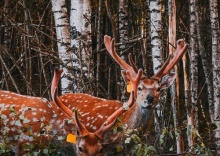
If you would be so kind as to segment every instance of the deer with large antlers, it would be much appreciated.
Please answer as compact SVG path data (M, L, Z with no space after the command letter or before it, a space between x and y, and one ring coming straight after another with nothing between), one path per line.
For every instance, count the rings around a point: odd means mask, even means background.
M187 46L182 39L177 41L177 46L175 54L173 58L169 57L162 67L155 75L150 78L148 78L142 75L140 81L133 86L132 90L133 90L136 98L135 102L132 108L128 111L122 115L122 123L128 125L128 128L136 128L140 126L146 126L147 122L153 111L154 107L158 102L159 98L160 90L167 88L171 85L175 78L175 73L169 73L169 72L179 60L183 55L187 48ZM109 111L114 112L123 102L115 101L112 102L101 99L85 94L73 94L69 93L63 95L59 97L60 102L71 110L78 110L82 115L81 122L85 124L85 127L92 130L96 130L106 119L108 116ZM108 36L104 36L104 42L107 50L114 60L125 70L129 71L134 77L138 77L138 69L137 69L130 57L131 66L119 57L115 50L114 43L114 39L110 40L112 39ZM122 75L126 82L130 80L133 84L133 80L126 72L122 71ZM85 105L81 105L83 101L86 102Z
M109 144L109 142L116 141L120 135L109 135L105 140L105 133L109 131L115 124L117 122L116 118L120 116L122 119L122 123L126 123L132 125L134 124L133 120L135 117L133 113L134 106L135 102L135 97L133 96L137 94L133 92L135 91L139 82L142 74L142 70L139 71L135 79L129 72L125 72L130 79L132 84L132 91L129 100L125 105L119 104L119 102L114 100L108 100L99 98L86 94L79 93L74 94L68 93L58 98L56 90L57 89L58 83L62 70L60 69L55 69L54 76L51 87L51 93L53 101L54 101L62 111L70 117L73 116L73 110L76 110L80 115L80 121L77 117L76 122L77 128L78 140L76 144L77 151L77 155L88 156L95 156L101 154L102 149L104 144ZM71 103L71 108L69 108L65 105L69 102ZM62 97L67 97L64 101ZM105 110L102 109L105 108Z
M142 114L142 119L144 119L144 124L146 124L149 118L152 113L154 108L158 103L160 92L163 89L165 89L171 85L175 79L176 75L176 73L169 73L172 68L176 65L186 51L187 47L187 45L183 39L181 39L176 42L177 44L176 50L172 59L170 55L158 72L148 79L146 76L142 75L140 82L139 80L137 95L137 99L136 101L141 110ZM132 60L130 54L129 56L130 64L132 65L127 64L124 60L120 58L120 56L116 53L114 41L110 36L105 35L104 38L105 47L112 58L120 65L122 69L128 71L134 76L136 76L138 71L136 66ZM126 76L126 74L123 74L123 77L126 83L131 80Z
M29 96L25 96L17 94L12 92L6 91L0 91L0 139L1 143L8 147L16 153L16 155L20 156L26 153L31 153L35 145L43 146L48 146L54 141L60 140L59 137L65 138L68 134L74 133L78 134L77 145L77 156L96 156L101 155L102 149L102 143L105 142L105 134L115 125L117 117L129 110L128 108L132 107L134 103L134 92L131 93L129 100L125 105L126 106L121 106L117 109L109 113L107 118L103 121L102 118L96 117L100 124L97 127L97 129L93 127L88 128L78 119L78 114L80 114L80 118L83 118L83 115L78 109L79 113L76 110L75 113L60 102L57 96L56 91L58 81L61 70L56 70L52 86L56 86L52 88L52 96L57 105L52 101L50 102L43 98ZM137 78L133 81L135 82L139 81L141 76L142 72L140 71ZM85 106L86 101L82 101L81 104ZM131 79L133 79L131 75L127 73ZM27 146L30 148L23 148Z

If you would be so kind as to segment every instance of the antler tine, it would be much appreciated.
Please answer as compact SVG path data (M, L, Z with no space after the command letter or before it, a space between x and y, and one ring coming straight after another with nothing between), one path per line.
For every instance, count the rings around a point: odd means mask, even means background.
M57 68L59 67L55 67L54 72L54 74L51 86L51 96L53 101L55 101L56 91L60 77L63 71L64 70Z
M96 131L95 134L101 139L103 138L104 134L114 126L117 120L116 119L126 111L127 111L127 107L126 110L124 106L121 107L117 110L109 117L107 119L103 125L99 128L100 129ZM130 108L134 103L134 92L132 91L130 95L129 101L127 102L127 106Z
M123 69L127 70L131 73L132 73L133 76L136 76L137 74L130 65L127 64L124 60L119 57L115 50L115 48L114 39L111 40L111 37L106 35L105 34L104 39L105 46L108 52L111 56Z
M176 50L174 54L175 54L171 61L169 63L170 57L170 55L167 60L161 68L156 74L151 77L153 79L161 80L161 78L169 72L175 65L183 55L185 53L188 46L183 39L181 39L177 41L177 46Z
M138 70L138 69L134 62L132 58L131 53L129 53L128 58L129 56L129 61L133 69L137 74Z
M51 89L51 93L52 99L60 109L70 117L73 117L73 112L60 101L57 94L57 88L58 84L61 74L63 71L62 69L56 68L55 68L54 72L54 76L52 82Z
M133 77L129 71L126 71L126 73L129 77L131 82L133 83L132 86L132 91L130 95L129 99L125 106L120 107L119 109L114 112L111 116L107 118L106 122L101 126L99 130L96 131L96 135L100 138L104 138L103 137L105 133L106 132L112 128L112 126L114 126L117 120L116 119L130 108L133 106L135 99L135 97L137 93L134 92L137 92L137 86L141 78L143 71L142 69L139 69L138 73L136 78L133 78Z
M88 135L88 131L84 125L84 124L81 123L78 117L78 113L79 112L75 111L75 119L79 134L80 137L84 137Z

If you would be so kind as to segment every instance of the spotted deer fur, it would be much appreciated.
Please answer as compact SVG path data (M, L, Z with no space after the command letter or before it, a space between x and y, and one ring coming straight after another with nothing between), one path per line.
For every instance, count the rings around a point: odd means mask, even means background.
M136 93L134 91L137 85L140 80L142 74L142 70L139 70L136 78L132 77L129 72L126 73L131 80L132 87L132 91L130 95L129 101L123 105L118 103L118 101L103 99L95 97L85 94L65 94L64 96L70 98L64 100L57 96L56 90L58 83L62 70L60 69L55 69L54 76L51 87L51 91L52 97L55 103L65 112L70 116L73 116L72 111L76 109L80 115L78 122L80 119L80 124L77 124L79 136L77 137L79 138L76 145L77 151L77 155L84 156L89 156L93 155L95 156L101 154L100 152L103 147L102 145L116 140L121 137L117 134L113 136L110 132L108 137L106 137L105 133L109 131L115 123L115 119L120 116L122 120L122 123L133 124L133 119L135 114L132 113L135 108L135 97ZM75 103L69 107L63 103L65 102ZM106 130L104 130L107 125L112 125ZM98 148L92 148L95 143ZM81 129L86 132L82 134ZM119 120L117 123L120 124ZM67 101L70 99L72 101ZM82 124L83 126L78 126ZM80 129L79 127L84 127ZM74 99L77 97L77 100ZM108 142L105 141L108 140ZM95 140L96 137L96 142Z
M0 94L0 143L4 144L14 151L18 156L22 155L28 151L24 151L24 146L40 145L44 145L46 147L50 145L53 140L61 140L57 138L65 138L67 134L73 132L74 128L72 124L68 124L69 117L64 113L53 103L51 103L47 100L43 98L38 97L26 96L7 91L2 91L1 89ZM62 144L66 142L63 141Z

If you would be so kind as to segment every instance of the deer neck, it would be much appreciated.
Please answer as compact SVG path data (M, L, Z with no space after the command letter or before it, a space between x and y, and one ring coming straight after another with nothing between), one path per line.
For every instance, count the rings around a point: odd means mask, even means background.
M141 108L137 102L135 102L135 104L122 116L122 120L123 124L127 124L128 126L128 128L137 128L141 126L141 127L145 128L152 114L153 110L153 108L152 107L146 108Z

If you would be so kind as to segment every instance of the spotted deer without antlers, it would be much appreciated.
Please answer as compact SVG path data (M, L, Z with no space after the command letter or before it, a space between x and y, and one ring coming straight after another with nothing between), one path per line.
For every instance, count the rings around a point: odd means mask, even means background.
M77 135L78 133L78 139L76 144L77 150L77 155L82 156L92 156L101 155L102 150L104 144L108 144L113 141L115 141L121 136L109 134L106 138L105 134L111 130L117 121L116 118L121 116L122 120L122 123L126 123L130 125L134 124L133 120L135 117L134 109L136 108L135 103L135 97L136 93L134 91L140 79L142 74L142 70L139 70L136 78L133 78L129 72L125 72L130 79L133 87L129 100L126 104L122 105L119 101L109 100L99 98L91 96L87 94L77 93L79 94L66 94L60 97L57 97L56 90L62 69L56 69L54 75L53 83L52 84L51 91L52 97L55 102L64 112L70 116L73 116L72 110L76 110L80 115L79 119L77 118L76 126L78 130Z

